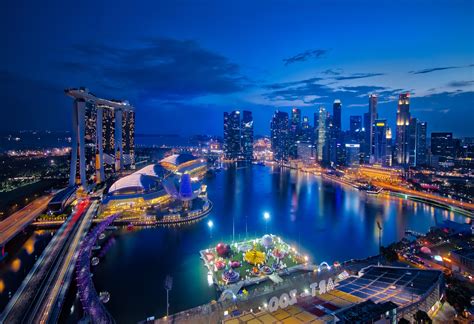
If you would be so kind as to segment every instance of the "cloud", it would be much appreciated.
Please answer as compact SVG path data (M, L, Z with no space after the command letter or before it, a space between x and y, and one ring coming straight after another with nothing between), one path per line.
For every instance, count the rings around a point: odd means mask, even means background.
M428 68L420 70L414 71L410 71L407 73L414 74L423 74L430 73L438 71L461 68L458 66L449 66L447 67L440 67Z
M328 69L326 70L321 72L321 73L326 75L330 75L335 76L333 75L338 75L342 74L343 70L341 69Z
M87 80L96 80L100 87L107 89L122 89L126 92L131 92L148 97L157 97L161 99L182 100L206 95L235 93L243 90L251 85L250 80L241 73L238 65L229 61L226 57L201 47L197 42L190 40L179 40L168 38L154 38L146 41L133 48L122 48L99 44L78 44L72 49L77 55L73 60L62 63L62 67L76 73L82 73Z
M263 97L272 102L277 104L281 103L288 104L289 102L309 104L320 104L327 105L331 104L334 99L340 99L346 102L357 105L362 105L367 104L367 96L372 93L376 93L385 100L393 100L400 89L393 89L385 87L368 85L352 86L340 86L333 84L321 83L326 79L315 77L296 81L271 84L264 86L265 91Z
M345 80L349 80L366 78L384 75L384 73L352 73L354 74L335 76L333 79L340 81Z
M317 49L313 50L307 50L301 53L295 55L291 57L283 59L285 66L298 62L302 62L306 61L310 59L316 59L324 57L328 52L330 50L326 49Z
M457 88L462 87L466 87L474 85L474 80L469 80L471 81L453 81L449 83L448 82L448 87L452 87Z

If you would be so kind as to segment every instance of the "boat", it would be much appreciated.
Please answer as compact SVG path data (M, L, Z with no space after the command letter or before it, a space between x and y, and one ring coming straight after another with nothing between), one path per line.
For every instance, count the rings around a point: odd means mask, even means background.
M379 188L375 186L368 184L364 185L360 185L359 184L358 189L365 192L370 195L378 195L382 190L382 188Z

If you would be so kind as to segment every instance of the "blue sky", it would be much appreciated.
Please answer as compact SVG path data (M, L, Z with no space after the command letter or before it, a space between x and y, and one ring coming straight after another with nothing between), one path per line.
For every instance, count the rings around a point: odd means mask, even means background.
M321 104L330 109L335 98L343 101L343 127L347 128L349 115L362 115L367 109L367 94L374 92L380 95L379 115L393 123L396 110L396 96L404 90L412 93L411 115L429 122L429 131L452 131L458 136L474 136L471 125L474 121L474 1L407 1L163 1L136 2L112 1L98 4L91 1L44 1L40 2L14 1L4 4L0 17L2 24L1 40L4 45L0 53L1 109L5 117L0 124L2 131L27 128L69 130L71 102L63 93L63 88L85 86L99 96L128 99L137 109L137 133L222 134L222 112L235 109L253 110L257 134L267 134L270 118L275 109L288 109L294 105L311 117Z

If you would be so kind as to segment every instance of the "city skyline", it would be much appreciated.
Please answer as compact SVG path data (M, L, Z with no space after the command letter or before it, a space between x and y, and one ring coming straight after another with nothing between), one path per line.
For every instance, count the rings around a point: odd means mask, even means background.
M367 96L372 92L379 96L378 117L386 120L394 132L398 95L407 91L411 92L410 112L428 123L428 132L453 132L456 137L472 136L470 118L459 118L470 113L474 96L472 74L474 49L469 14L473 9L473 2L435 3L425 7L424 2L387 4L364 1L356 8L347 9L346 2L331 3L323 1L316 3L305 2L297 8L285 3L264 2L250 7L250 2L232 6L232 15L229 8L216 3L199 5L195 4L155 3L137 7L99 5L84 3L77 13L66 9L61 2L50 6L55 8L43 14L34 4L26 7L10 2L2 17L11 32L5 35L6 50L0 54L2 86L0 94L7 123L0 123L0 130L38 129L69 130L69 125L61 120L70 120L70 102L60 93L64 88L82 86L90 87L101 97L130 100L137 110L136 133L222 134L220 124L223 111L240 110L252 111L256 135L266 135L274 109L289 111L293 107L300 109L302 116L312 116L322 104L329 112L335 99L342 100L342 129L349 129L349 115L363 115L368 109ZM131 21L126 25L111 23L131 11ZM404 9L404 25L396 24L400 8ZM257 15L242 15L251 12L261 12L265 9L266 15L264 21ZM439 27L440 14L446 23ZM346 36L348 25L351 30L350 39ZM25 113L32 117L25 120Z

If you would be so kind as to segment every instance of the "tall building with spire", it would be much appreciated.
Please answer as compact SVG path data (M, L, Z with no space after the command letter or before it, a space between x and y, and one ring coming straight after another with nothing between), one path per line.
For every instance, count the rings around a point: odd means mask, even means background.
M399 94L396 123L396 140L395 151L396 163L399 165L408 165L410 156L409 151L409 141L410 119L410 113L409 109L410 103L410 97L409 93Z

